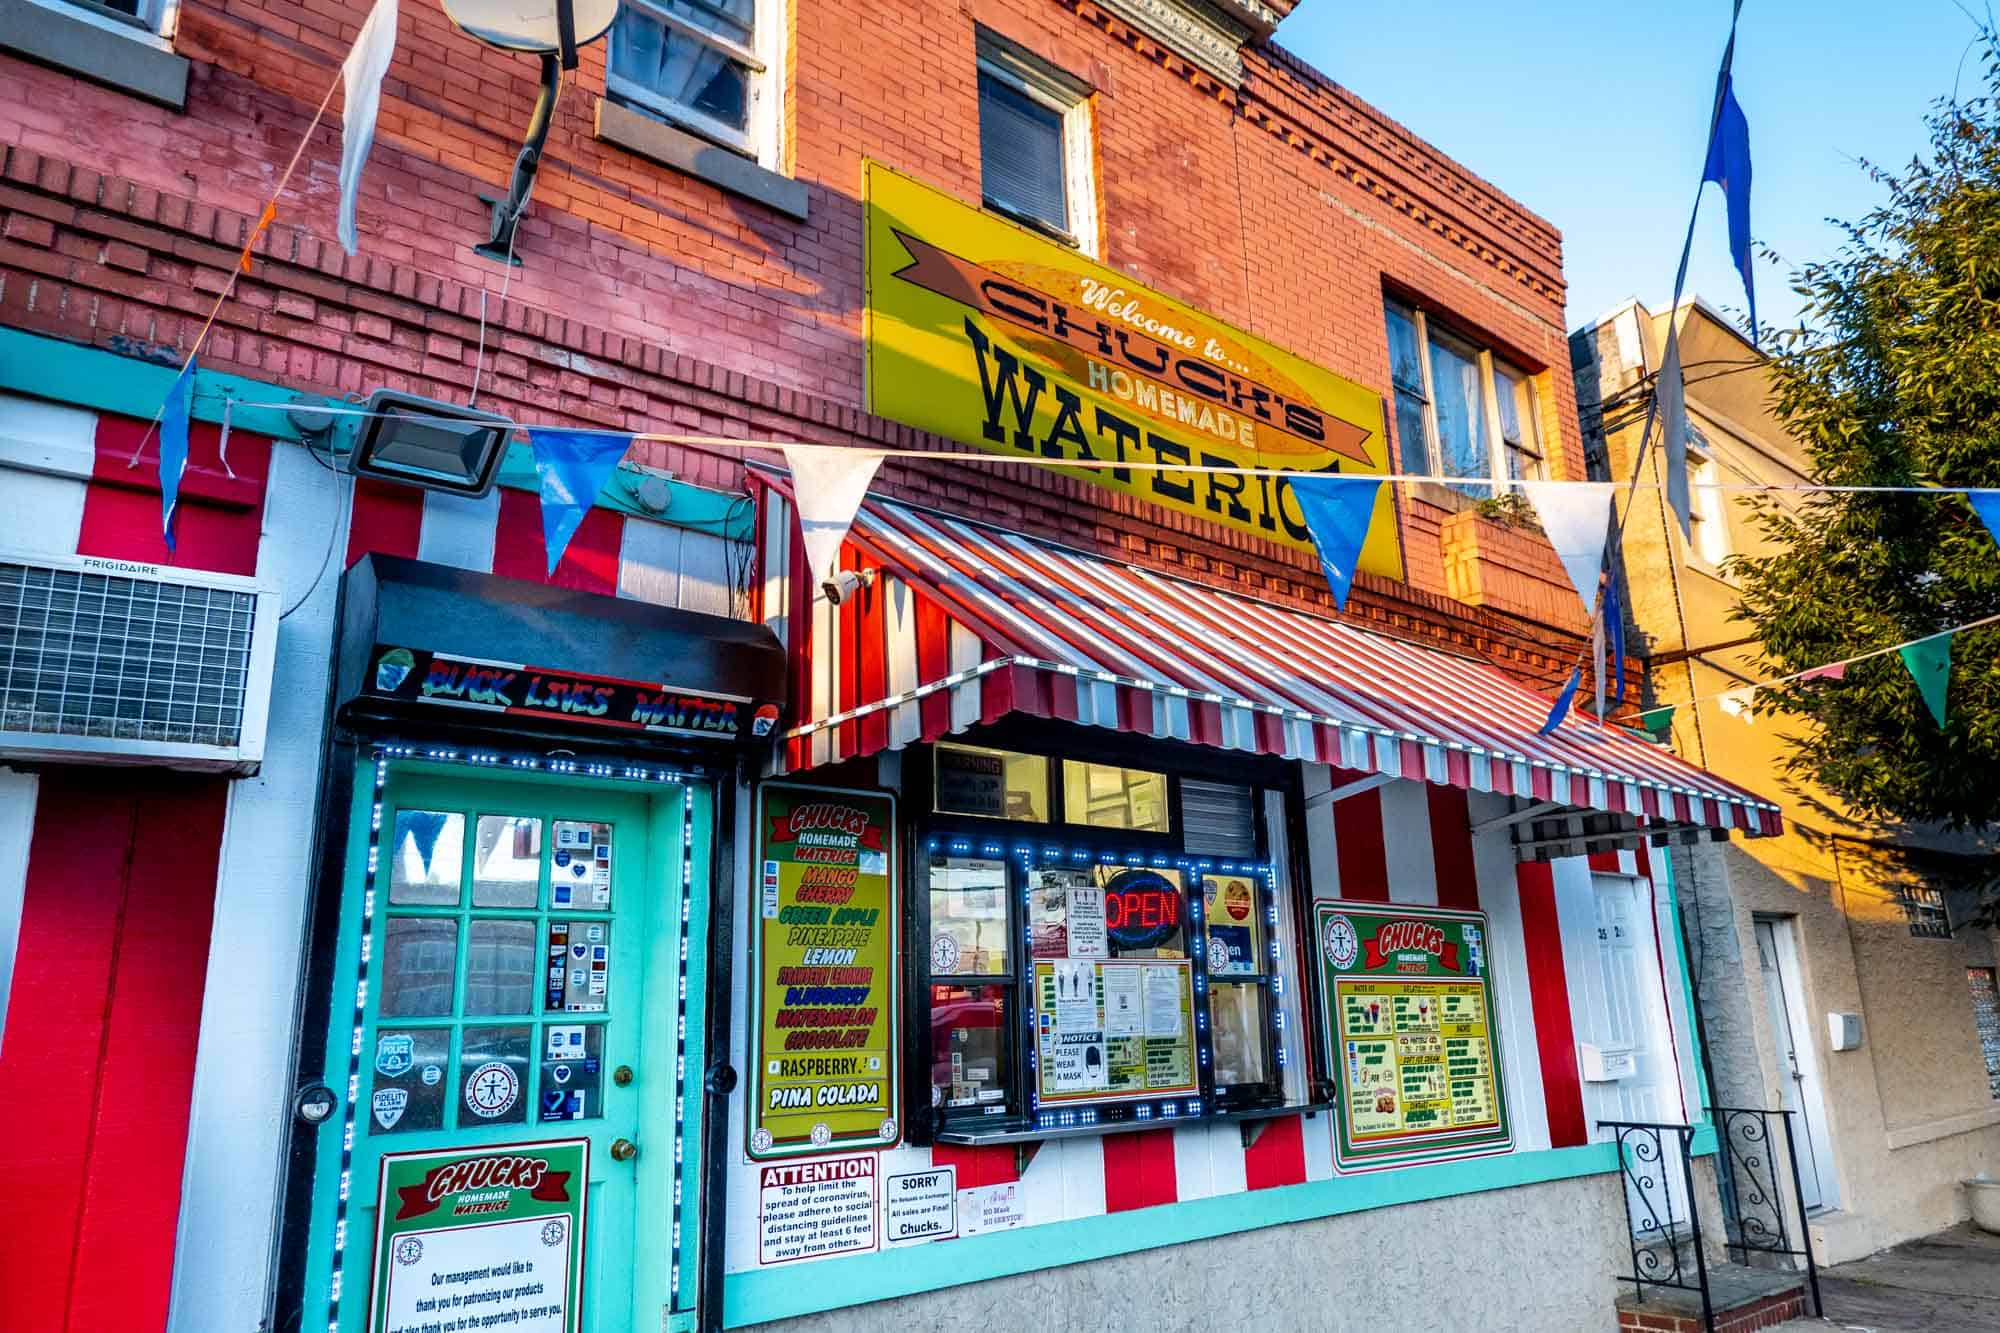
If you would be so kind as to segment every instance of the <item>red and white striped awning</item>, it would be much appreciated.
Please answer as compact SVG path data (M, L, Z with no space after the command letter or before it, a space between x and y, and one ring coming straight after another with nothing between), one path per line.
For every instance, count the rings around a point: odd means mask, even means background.
M1019 712L1160 738L1246 751L1631 816L1637 822L1779 832L1780 808L1622 730L1577 713L1551 736L1538 735L1551 702L1483 662L932 511L873 497L864 502L842 551L841 568L875 573L871 589L835 605L806 587L786 481L759 474L765 497L759 527L764 619L782 631L793 659L793 719L777 763L792 772L942 737Z

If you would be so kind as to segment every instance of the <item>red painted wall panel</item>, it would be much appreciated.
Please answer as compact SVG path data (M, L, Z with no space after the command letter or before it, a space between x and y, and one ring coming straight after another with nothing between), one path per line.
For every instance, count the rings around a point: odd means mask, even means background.
M1348 796L1332 806L1341 897L1350 900L1385 902L1390 900L1382 808L1380 789Z
M1437 784L1427 784L1428 817L1432 846L1439 906L1476 911L1479 905L1477 878L1470 831L1467 792L1461 788Z
M167 1306L219 850L227 795L226 779L162 773L107 774L97 770L53 769L40 782L6 1044L0 1051L0 1104L8 1107L14 1131L0 1136L0 1215L37 1222L12 1227L0 1252L0 1282L9 1333L71 1333L162 1327Z
M147 442L136 466L131 461L148 433L148 421L101 413L96 424L94 471L86 492L78 545L78 553L246 576L254 574L271 446L269 438L233 430L229 443L229 476L220 460L220 429L215 423L195 422L190 425L188 466L181 483L175 520L176 548L170 552L163 537L157 430Z
M423 492L416 488L372 478L355 478L345 564L350 567L370 552L413 559L417 555L422 526Z
M1110 1134L1102 1140L1105 1186L1106 1212L1117 1212L1177 1202L1177 1175L1171 1128Z
M1588 1141L1552 871L1548 863L1525 862L1516 866L1532 1004L1551 1142L1554 1147L1577 1146Z
M1303 1183L1306 1179L1303 1139L1303 1116L1288 1116L1267 1122L1257 1140L1245 1151L1246 1186L1252 1190Z
M572 536L553 574L549 574L539 496L534 492L502 488L496 531L493 574L605 595L616 594L624 518L615 511L600 507L591 509Z

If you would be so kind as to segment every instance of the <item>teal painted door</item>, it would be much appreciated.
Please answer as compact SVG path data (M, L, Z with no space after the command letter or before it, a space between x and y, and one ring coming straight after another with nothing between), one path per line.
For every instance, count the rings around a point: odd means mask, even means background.
M365 765L349 858L343 926L326 1081L338 1091L352 1072L351 1149L340 1177L331 1172L340 1142L322 1140L311 1265L327 1279L308 1288L327 1297L325 1324L306 1313L304 1326L344 1333L422 1327L428 1322L387 1319L388 1259L376 1253L383 1156L430 1152L439 1163L561 1140L588 1141L587 1189L583 1190L580 1319L495 1278L447 1288L483 1317L515 1308L543 1311L502 1326L594 1333L670 1327L667 1311L692 1306L695 1234L698 1128L699 1000L705 941L709 793L702 787L564 776L504 777L475 766L399 761L377 790ZM495 1196L457 1195L430 1241L432 1261L451 1251L457 1269L512 1262L507 1254L458 1220ZM450 1296L436 1318L451 1328Z

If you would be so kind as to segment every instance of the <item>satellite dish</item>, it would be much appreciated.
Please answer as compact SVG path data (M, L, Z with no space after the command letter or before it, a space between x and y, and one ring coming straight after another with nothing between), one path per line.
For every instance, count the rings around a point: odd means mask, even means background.
M515 266L514 235L538 168L561 85L561 71L578 68L578 47L602 39L616 18L619 0L443 0L450 21L471 37L503 50L538 54L541 59L541 90L513 172L509 192L503 199L483 194L478 197L492 209L488 242L472 247L477 254Z
M453 23L473 38L505 50L535 53L559 51L565 49L560 21L561 0L445 0L444 9ZM572 17L571 46L583 46L598 40L608 31L616 16L619 0L568 0Z

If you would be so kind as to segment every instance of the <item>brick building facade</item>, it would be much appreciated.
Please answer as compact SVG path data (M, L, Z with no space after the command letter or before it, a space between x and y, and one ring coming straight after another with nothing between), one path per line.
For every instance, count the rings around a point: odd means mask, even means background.
M94 1257L53 1230L25 1265L70 1262L30 1327L100 1326L111 1265L151 1254L144 1290L117 1293L134 1326L247 1327L272 1307L280 1328L325 1294L314 1171L290 1110L341 1004L324 982L342 948L338 861L353 781L316 783L332 724L322 705L335 646L333 573L315 572L327 512L345 561L411 556L580 592L649 600L637 550L679 520L602 498L555 571L545 572L531 493L511 483L476 521L412 488L361 478L343 501L295 414L386 387L483 407L524 423L943 452L963 447L864 411L864 159L885 164L976 206L982 198L981 52L999 42L1084 87L1093 232L1076 240L1111 269L1378 393L1393 424L1403 391L1432 431L1445 398L1432 356L1518 376L1526 396L1465 429L1493 447L1523 420L1547 478L1583 478L1556 229L1268 38L1287 5L1042 1L758 6L756 141L732 154L608 95L607 43L588 45L561 95L511 271L471 250L488 235L487 193L508 179L536 93L533 60L471 41L432 0L406 2L359 204L360 254L347 257L333 239L340 148L337 93L204 346L180 557L144 528L157 476L120 466L201 326L368 10L362 2L141 5L146 81L103 59L102 22L80 35L68 0L9 0L3 12L33 35L0 36L0 378L7 547L252 574L283 583L279 664L297 672L261 776L231 783L212 939L156 959L127 893L107 893L74 920L107 986L173 990L162 1036L194 1057L138 1070L108 1063L43 1112L115 1126L118 1107L154 1106L182 1189ZM1305 811L1282 838L1315 884L1337 857L1346 898L1448 905L1444 866L1493 856L1511 866L1504 828L1533 794L1569 812L1596 806L1625 821L1551 878L1482 869L1477 905L1555 930L1587 915L1592 874L1653 883L1634 827L1673 818L1577 773L1576 797L1488 785L1467 799L1441 757L1429 780L1350 788L1339 764L1259 770L1252 785ZM1361 575L1343 620L1554 690L1584 650L1585 616L1539 532L1442 485L1395 486L1403 579ZM1334 613L1312 554L1042 470L890 458L872 493L1316 617ZM1535 1165L1470 1189L1533 1185L1531 1206L1613 1254L1621 1238L1589 1231L1617 1209L1576 1075L1562 945L1530 952L1515 1000L1540 1076L1522 1069ZM53 892L47 821L77 804L68 770L20 763L21 934L0 1086L33 1088L28 1051L79 1019L19 982L63 954L26 933ZM117 1161L89 1135L50 1157L0 1155L6 1178L31 1161L73 1236L103 1228ZM627 462L671 480L675 505L733 504L763 454L639 442ZM1268 1133L1283 1163L1261 1166L1248 1131L1212 1190L1334 1183L1307 1141L1327 1134L1322 1098ZM669 605L743 615L749 527L726 515L698 533L723 589L698 593L690 525ZM705 1319L770 1318L824 1308L751 1282L717 1254L700 1279ZM1660 1096L1689 1101L1677 1064L1688 1040L1671 938L1658 962ZM1579 1289L1535 1293L1496 1275L1488 1304L1560 1322L1609 1298L1597 1264ZM984 1187L1025 1179L1014 1149L911 1147ZM30 535L46 486L71 486L86 518L122 494L120 522ZM1157 1179L1157 1160L1114 1152L1186 1129L1109 1138L1095 1177ZM1395 310L1428 332L1419 385L1391 360ZM1438 841L1420 891L1401 884L1402 841ZM1320 1229L1370 1202L1302 1206ZM839 769L848 781L896 786L886 767ZM221 456L222 400L233 401L234 465ZM1392 429L1389 459L1424 458L1423 445ZM1174 1201L1172 1183L1130 1193L1125 1207ZM40 1279L0 1257L0 1280L18 1291ZM1434 1222L1408 1208L1385 1226L1415 1235ZM455 557L461 522L484 523Z

